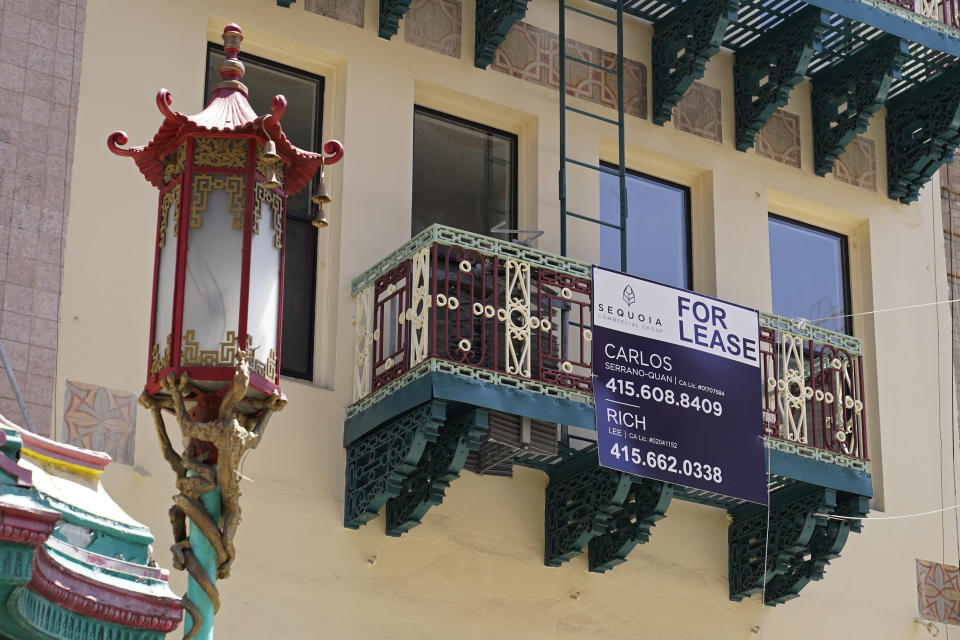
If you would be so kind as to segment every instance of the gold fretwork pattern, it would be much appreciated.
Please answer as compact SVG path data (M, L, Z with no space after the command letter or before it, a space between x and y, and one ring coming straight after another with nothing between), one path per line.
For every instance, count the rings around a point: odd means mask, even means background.
M275 382L277 371L277 362L275 349L270 349L267 360L263 361L254 357L252 361L252 369L258 374L271 382ZM250 343L251 339L248 335L248 346Z
M247 160L247 139L241 138L197 137L194 142L193 164L198 166L215 167L242 168L246 166Z
M371 284L358 293L356 297L355 366L354 389L354 402L370 394L372 376L370 370L374 338L373 319L373 285Z
M162 177L164 184L168 184L175 178L183 172L185 165L185 144L183 144L174 151L169 154L163 159L164 165Z
M269 206L271 213L271 223L274 233L274 246L278 249L282 248L283 236L283 212L282 199L280 195L258 183L255 188L255 199L253 211L253 234L257 236L260 232L260 224L262 216L262 206L265 202Z
M194 330L186 330L183 336L180 357L180 364L184 366L225 366L233 367L237 350L237 341L236 332L232 330L226 332L225 340L219 344L219 349L201 350L196 338ZM255 358L258 347L253 345L253 336L248 334L246 340L246 351L253 354L250 360L252 370L266 379L275 382L277 373L277 363L276 352L274 348L270 348L266 360Z
M226 339L219 344L219 349L211 350L200 350L200 346L195 337L195 330L186 330L183 335L180 358L181 365L214 366L233 366L237 345L236 331L230 330L226 332Z
M225 176L201 174L194 176L190 212L190 228L203 228L203 215L207 210L209 193L213 190L221 190L226 192L228 196L228 210L232 215L232 228L236 230L242 230L243 226L244 198L244 178L240 176Z
M173 206L173 232L175 236L179 234L177 228L179 220L179 214L181 198L181 185L177 184L164 194L161 202L160 221L160 225L158 241L158 246L162 249L165 245L165 234L169 220L168 217L171 206Z
M531 324L530 263L507 258L505 276L506 284L505 295L506 307L505 322L507 334L505 354L505 369L507 373L529 378L531 374Z
M430 286L430 257L431 247L427 246L415 253L412 259L412 291L411 308L407 310L410 330L410 369L427 358L429 337L428 324L429 313L432 297L429 290Z
M264 147L261 145L257 145L256 170L259 174L265 178L269 178L274 171L282 185L283 182L284 172L284 164L280 161L276 161L272 162L263 156Z
M170 348L171 334L167 334L165 341L166 345L162 354L160 352L160 345L156 343L152 346L151 361L151 375L154 375L161 371L170 364Z

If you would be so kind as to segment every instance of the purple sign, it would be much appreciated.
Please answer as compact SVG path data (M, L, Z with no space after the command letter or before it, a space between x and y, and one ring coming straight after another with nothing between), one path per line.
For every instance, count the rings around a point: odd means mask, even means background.
M594 266L593 368L599 457L601 466L684 486L767 505L768 498L762 427L758 312L733 304Z

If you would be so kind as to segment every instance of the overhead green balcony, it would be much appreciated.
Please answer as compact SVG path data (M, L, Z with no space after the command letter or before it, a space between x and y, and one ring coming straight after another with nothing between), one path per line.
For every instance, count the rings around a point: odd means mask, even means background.
M761 406L757 407L757 433L766 437L772 527L781 527L768 550L767 563L756 547L757 514L766 527L766 508L737 499L602 468L598 464L592 384L592 286L590 265L509 242L433 225L352 281L356 305L354 401L346 410L344 444L347 451L344 525L356 529L375 517L386 506L386 532L397 537L417 525L464 469L481 474L509 475L515 464L539 469L550 476L545 502L545 564L556 567L590 546L590 569L601 573L623 562L634 545L647 541L655 522L665 516L672 498L728 509L733 518L729 533L731 597L738 600L766 586L770 605L792 598L808 581L817 579L857 525L826 519L826 514L865 515L872 492L868 455L861 340L768 314L761 314Z

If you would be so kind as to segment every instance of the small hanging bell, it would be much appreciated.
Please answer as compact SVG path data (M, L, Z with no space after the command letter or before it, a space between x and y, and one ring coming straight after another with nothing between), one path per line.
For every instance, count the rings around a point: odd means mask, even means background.
M271 171L271 175L267 180L263 182L263 186L269 189L274 189L282 186L275 171Z
M313 203L317 204L319 206L332 202L332 198L326 185L321 176L321 179L318 185L317 191L311 199Z
M268 140L264 147L263 154L263 158L269 162L274 162L280 159L280 157L277 152L275 142L272 140Z
M313 226L319 229L326 228L329 224L329 219L326 211L322 206L318 205L316 209L315 217L312 221Z

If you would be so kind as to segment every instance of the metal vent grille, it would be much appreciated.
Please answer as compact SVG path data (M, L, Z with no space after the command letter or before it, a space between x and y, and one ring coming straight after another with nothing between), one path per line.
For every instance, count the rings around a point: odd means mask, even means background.
M529 461L547 460L556 457L558 452L558 429L557 424L490 410L489 417L489 428L479 450L469 453L465 468L478 474L511 477L514 458Z

